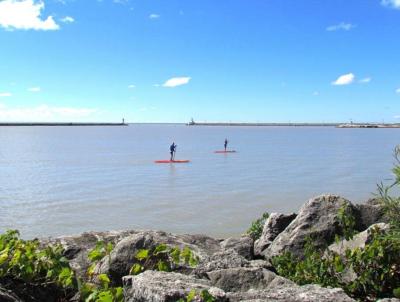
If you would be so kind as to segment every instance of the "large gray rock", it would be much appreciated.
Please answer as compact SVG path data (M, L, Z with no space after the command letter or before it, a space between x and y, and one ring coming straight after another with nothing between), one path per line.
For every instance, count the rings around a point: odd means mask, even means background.
M283 278L268 270L261 268L252 268L241 267L237 268L224 269L208 272L207 276L213 286L220 288L227 292L232 292L247 291L251 289L266 289L271 283L276 284L278 283L282 285L285 284L289 286L294 284L293 282L287 279Z
M374 198L369 200L363 204L359 204L355 205L356 226L359 231L362 231L366 229L370 226L377 223L383 223L381 222L387 223L388 219L385 214L384 209L381 202L378 198Z
M195 255L199 257L200 261L206 258L215 252L220 250L219 241L203 235L176 235L160 231L143 231L127 237L123 239L117 244L109 257L106 257L100 261L96 268L96 273L101 274L108 274L113 285L120 285L122 282L122 277L128 275L133 264L138 262L134 255L141 249L152 249L161 244L165 244L171 247L178 247L180 248L189 247ZM183 266L178 269L182 272L189 273L193 270L188 266Z
M231 249L235 250L238 254L242 256L248 260L252 260L254 256L253 248L254 244L254 240L249 236L246 236L246 235L239 238L229 238L221 242L221 248L225 250L230 249Z
M103 241L106 243L110 242L114 245L123 238L130 236L130 235L138 233L138 231L111 231L107 232L87 232L79 235L71 236L65 236L54 238L48 238L40 239L41 245L56 244L61 244L64 249L64 255L70 262L71 268L76 272L79 277L84 278L86 277L86 272L91 263L88 258L88 254L96 245L97 241Z
M281 232L285 230L288 225L295 219L297 215L295 213L291 214L285 214L271 213L265 223L261 237L255 242L254 247L254 252L255 256L263 256L264 250L270 246L273 241Z
M281 301L290 302L356 302L352 298L348 297L342 289L338 288L324 288L317 285L313 285L297 286L298 285L286 286L281 286L271 287L265 290L250 290L246 292L236 292L227 293L230 302L248 301L249 302L283 302Z
M368 229L355 235L351 240L343 240L339 242L331 244L328 248L328 250L344 257L347 250L353 250L357 248L363 249L372 240L374 232L384 232L389 229L389 225L384 223L379 223L377 224L371 225ZM353 270L352 266L347 266L343 272L339 276L342 282L348 284L356 280L359 276Z
M169 273L153 271L148 271L136 276L126 276L123 278L123 282L125 302L142 302L146 301L151 302L175 302L181 299L185 299L190 292L194 289L198 294L203 290L207 290L215 299L215 301L226 301L225 292L218 288L212 287L208 280L195 279L195 277L176 273ZM197 299L193 301L200 301Z
M338 212L341 207L345 207L351 216L354 208L351 203L340 196L332 195L323 195L311 199L303 205L297 217L288 225L284 231L279 234L268 248L263 253L267 259L271 257L279 255L286 251L288 251L298 257L304 257L304 245L308 237L311 237L314 245L318 248L324 248L329 244L333 242L336 234L342 234L343 231L338 218Z
M231 249L227 249L229 250L225 250L212 254L212 255L201 260L198 266L194 269L193 274L201 278L206 276L207 273L213 271L223 269L242 267L251 267L252 262L247 260L242 256L238 254L235 250Z
M353 236L352 240L347 240L345 239L337 243L334 243L329 246L329 250L344 256L347 249L353 250L357 248L364 248L372 239L372 235L374 231L384 232L390 228L389 224L382 223L378 223L370 226L368 229Z

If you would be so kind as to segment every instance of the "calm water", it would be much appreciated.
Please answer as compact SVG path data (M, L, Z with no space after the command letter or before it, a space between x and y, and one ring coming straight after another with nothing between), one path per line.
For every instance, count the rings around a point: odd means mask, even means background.
M393 161L392 155L394 147L400 142L400 129L355 129L275 127L189 127L181 125L133 125L124 127L0 127L0 231L10 228L20 229L24 237L51 235L74 234L89 230L132 229L159 229L182 233L204 233L216 236L236 235L242 233L253 219L265 211L289 212L296 211L310 197L323 193L338 193L355 202L365 201L375 191L377 182L391 177L390 171ZM157 159L167 159L169 155L169 146L173 139L178 145L177 159L191 159L191 164L171 165L157 165L152 162ZM236 149L239 153L226 155L212 153L222 146L226 136L230 141L230 147Z

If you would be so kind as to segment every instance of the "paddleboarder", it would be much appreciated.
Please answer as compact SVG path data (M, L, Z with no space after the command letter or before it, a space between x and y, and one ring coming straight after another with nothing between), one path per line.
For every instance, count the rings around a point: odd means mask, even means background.
M228 143L228 141L229 140L225 139L224 144L224 150L226 151Z
M176 151L177 145L173 142L171 146L170 147L170 156L171 154L170 160L172 161L174 160Z

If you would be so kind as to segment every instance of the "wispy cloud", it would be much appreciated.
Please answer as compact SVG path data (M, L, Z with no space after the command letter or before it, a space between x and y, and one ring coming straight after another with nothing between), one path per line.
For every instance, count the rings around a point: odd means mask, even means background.
M129 3L129 0L113 0L114 3L119 4L123 4L124 5Z
M400 9L400 0L382 0L381 3L384 6L396 9Z
M356 25L349 23L341 22L341 23L334 25L332 25L326 28L327 31L336 31L341 30L348 31L356 27Z
M8 97L12 96L12 93L8 92L0 92L0 97Z
M52 16L48 16L45 20L41 18L41 13L45 6L44 1L28 0L2 0L0 3L0 26L8 30L20 29L27 30L58 30L59 26L54 20Z
M27 89L29 90L27 91L32 92L40 92L41 90L41 88L39 87L32 87Z
M153 14L155 13L149 15L150 20L151 19L156 19L160 18L160 15L158 14Z
M350 73L346 74L339 76L336 80L331 83L333 85L341 86L342 85L347 85L351 84L354 80L355 79L355 75L353 73Z
M314 96L318 96L319 94L319 92L318 91L314 91L313 94Z
M372 80L373 79L369 77L365 77L367 78L364 78L360 80L359 79L359 83L364 84L370 83Z
M135 86L137 85L132 84L127 86L129 87L128 88L132 89L137 87Z
M34 107L10 107L4 104L0 103L0 119L8 121L42 121L44 122L49 121L76 120L88 117L98 112L97 109L86 108L64 107L54 107L46 105L42 105Z
M394 91L398 94L400 94L400 88L399 88Z
M67 16L59 20L62 22L65 23L71 23L75 22L75 19L74 18L70 16Z
M188 84L191 79L190 77L175 77L166 81L163 85L163 87L167 87L172 88L170 87L175 87L183 85Z

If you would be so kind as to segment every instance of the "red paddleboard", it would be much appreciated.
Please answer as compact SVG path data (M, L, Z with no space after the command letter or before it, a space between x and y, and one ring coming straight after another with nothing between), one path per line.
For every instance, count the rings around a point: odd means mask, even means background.
M223 151L225 150L219 150L221 151L216 151L213 153L236 153L236 151L234 150L229 150Z
M188 163L191 161L187 160L171 160L173 161L169 160L156 160L155 163Z

